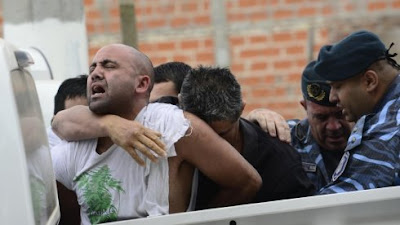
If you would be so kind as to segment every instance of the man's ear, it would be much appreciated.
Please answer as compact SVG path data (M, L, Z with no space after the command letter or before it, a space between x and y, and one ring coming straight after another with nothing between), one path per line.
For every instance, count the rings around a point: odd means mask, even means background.
M300 100L300 104L302 105L305 110L307 110L307 105L304 99L302 100Z
M139 93L146 93L148 90L150 86L151 80L149 76L147 75L138 75L137 78L137 84L138 84L136 88L136 92Z
M246 105L246 101L244 100L242 100L242 104L241 113L242 114Z
M178 96L178 102L181 102L181 94L179 92L177 98Z
M363 75L362 80L362 82L365 86L367 92L372 92L376 90L378 86L379 82L378 74L375 71L371 70L367 70Z

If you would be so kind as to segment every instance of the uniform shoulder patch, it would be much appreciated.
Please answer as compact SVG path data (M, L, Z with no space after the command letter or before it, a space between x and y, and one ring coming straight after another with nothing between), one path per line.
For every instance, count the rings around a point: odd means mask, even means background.
M341 176L345 169L348 162L350 156L350 152L349 151L345 151L337 167L332 176L332 180L333 182L335 181Z

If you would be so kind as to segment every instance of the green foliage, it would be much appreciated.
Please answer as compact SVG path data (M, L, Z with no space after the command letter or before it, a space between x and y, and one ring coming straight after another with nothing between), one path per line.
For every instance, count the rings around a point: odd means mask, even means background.
M113 189L119 192L125 192L121 186L121 182L115 179L111 175L110 171L109 166L105 165L95 170L86 172L75 178L80 189L83 189L83 196L88 207L87 213L92 224L96 224L104 222L116 221L118 214L118 210L112 203L112 196L109 189Z

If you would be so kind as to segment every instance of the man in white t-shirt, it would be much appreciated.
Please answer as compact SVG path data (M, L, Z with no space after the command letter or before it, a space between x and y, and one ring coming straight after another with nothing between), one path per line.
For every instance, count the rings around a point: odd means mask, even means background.
M76 192L81 209L82 224L87 224L165 214L186 211L191 205L194 169L197 168L223 188L211 203L215 206L224 206L249 202L261 186L261 178L252 166L224 140L202 121L194 115L184 112L175 106L167 104L148 104L154 73L151 61L142 53L131 47L119 44L114 44L101 48L96 54L90 67L90 73L87 84L89 108L82 106L76 106L57 114L53 122L53 128L60 137L69 140L75 138L81 139L94 138L77 142L65 142L52 149L53 163L57 180ZM135 149L123 149L124 143L118 142L118 136L109 131L118 116L132 121L126 125L127 130L131 129L136 122L161 133L160 140L165 143L166 152L156 152L167 157L159 157L143 148L137 147L140 152ZM139 139L145 143L149 140L154 140L154 136L141 135ZM119 143L120 147L114 144Z
M86 89L87 75L79 75L79 76L67 79L62 82L58 89L56 94L54 98L54 115L56 115L59 111L70 108L76 105L88 105L87 100L86 93ZM56 135L50 127L48 127L47 130L48 139L50 148L60 143L61 139Z

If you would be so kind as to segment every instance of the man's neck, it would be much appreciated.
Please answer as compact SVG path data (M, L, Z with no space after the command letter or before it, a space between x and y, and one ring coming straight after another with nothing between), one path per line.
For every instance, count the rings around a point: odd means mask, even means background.
M240 153L244 152L243 151L243 136L241 130L240 131L239 121L237 121L237 123L233 126L235 126L233 131L232 136L229 137L229 140L226 140Z
M96 149L97 154L101 154L105 152L114 144L112 141L110 137L99 137ZM131 112L127 113L121 113L116 116L129 120L134 120L143 108L146 107L147 104L137 104Z

